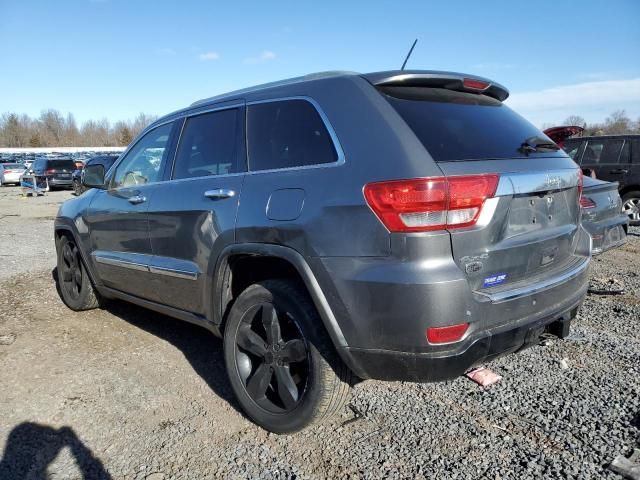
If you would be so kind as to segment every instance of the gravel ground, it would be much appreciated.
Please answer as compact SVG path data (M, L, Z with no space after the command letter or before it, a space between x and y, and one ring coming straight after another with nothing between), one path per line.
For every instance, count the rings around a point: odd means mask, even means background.
M499 384L483 389L463 377L440 385L367 381L356 386L354 400L336 421L289 436L276 436L258 428L240 414L226 378L220 341L202 329L127 304L114 302L108 309L79 313L68 311L57 297L51 271L54 264L51 225L56 201L70 194L62 191L41 199L16 200L0 189L0 241L21 259L0 262L0 448L0 478L122 478L131 479L274 478L478 478L501 479L546 478L621 478L606 469L615 456L629 453L640 445L640 229L632 229L626 246L594 259L592 271L595 285L624 285L625 295L588 297L567 341L557 340L490 363L492 369L504 377ZM3 217L12 207L25 217Z

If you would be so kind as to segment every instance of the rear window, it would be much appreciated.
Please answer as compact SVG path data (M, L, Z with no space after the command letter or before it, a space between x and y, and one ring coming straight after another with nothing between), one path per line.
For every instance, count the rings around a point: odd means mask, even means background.
M499 101L488 96L442 89L418 87L381 87L379 90L405 121L435 160L439 162L465 160L498 159L528 157L518 149L528 139L532 137L547 138L540 130ZM547 151L531 153L528 156L564 156L564 152Z
M4 163L6 164L2 164L2 165L5 170L12 169L23 169L23 167L21 164L11 163Z
M623 145L625 139L619 138L614 139L600 139L588 140L583 157L582 164L588 165L607 164L613 164L618 163Z
M48 160L47 163L47 168L52 169L61 169L74 170L76 169L75 164L72 160Z
M247 111L247 140L250 171L254 171L309 166L336 162L338 157L335 147L322 119L312 104L305 100L294 99L268 102L249 105Z

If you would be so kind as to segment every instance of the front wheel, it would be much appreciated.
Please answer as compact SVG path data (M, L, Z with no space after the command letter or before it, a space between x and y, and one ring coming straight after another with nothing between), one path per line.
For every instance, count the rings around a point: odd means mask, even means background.
M99 307L99 300L98 295L93 286L83 262L77 245L75 241L66 236L62 236L57 245L57 264L58 290L62 300L69 308L75 311L79 311L93 309Z
M630 225L635 226L640 225L640 191L633 191L625 193L622 197L622 211L628 216Z
M226 367L234 392L245 413L261 427L276 433L291 433L302 429L312 423L328 418L340 410L349 398L351 388L351 373L338 356L315 308L305 291L295 283L287 280L268 280L250 286L240 294L230 311L224 332L224 354Z

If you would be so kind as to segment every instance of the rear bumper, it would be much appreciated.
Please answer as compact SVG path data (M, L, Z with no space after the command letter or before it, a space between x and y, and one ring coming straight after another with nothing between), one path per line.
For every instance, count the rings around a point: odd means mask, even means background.
M476 365L535 343L545 329L568 332L568 326L585 296L588 286L591 240L584 231L584 244L566 269L546 278L489 293L472 291L465 275L452 260L442 258L432 262L418 261L399 262L381 258L324 258L319 260L333 282L327 296L344 335L346 345L339 348L340 354L357 376L364 378L425 382L452 379ZM468 323L469 327L462 340L448 344L428 344L425 333L427 328Z
M360 349L346 347L347 353L352 359L359 376L365 378L394 381L431 382L442 381L458 377L476 365L490 361L503 355L516 352L538 343L541 335L546 332L551 333L563 339L569 334L571 320L575 317L581 297L574 307L559 314L515 326L507 325L487 331L460 350L442 355L434 355L426 353L412 353L392 351Z
M71 187L72 185L72 180L71 178L67 179L60 179L49 177L48 180L49 185L55 187Z

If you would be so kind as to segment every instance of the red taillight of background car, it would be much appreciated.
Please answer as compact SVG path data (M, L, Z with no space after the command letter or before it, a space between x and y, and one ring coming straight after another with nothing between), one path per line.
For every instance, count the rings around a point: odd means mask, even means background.
M469 327L469 323L462 323L462 324L440 327L431 327L426 330L426 337L429 343L436 344L449 343L461 340Z
M415 232L468 227L474 225L477 221L485 200L494 196L500 176L496 174L446 177L438 177L370 183L364 186L364 196L369 206L390 232Z
M595 208L597 205L593 200L587 197L581 196L580 199L580 207L584 209Z
M49 169L45 171L45 174L50 175L52 175L56 173L54 169Z

